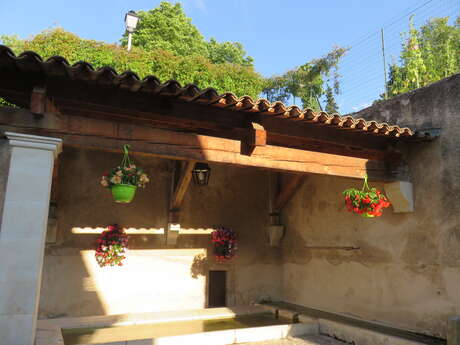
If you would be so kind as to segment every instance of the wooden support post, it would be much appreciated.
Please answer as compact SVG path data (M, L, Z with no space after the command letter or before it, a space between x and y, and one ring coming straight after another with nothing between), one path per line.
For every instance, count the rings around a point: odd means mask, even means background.
M269 200L270 224L267 230L268 236L269 245L273 247L278 247L284 234L284 226L280 224L280 216L279 212L275 208L276 199L279 192L279 174L276 172L269 172Z
M292 175L286 183L280 188L279 174L274 173L270 173L269 178L269 201L270 225L268 231L270 246L278 246L284 233L285 227L281 224L280 215L281 211L293 196L295 193L302 185L305 180L305 175L299 174Z
M192 176L192 171L196 162L194 160L190 160L183 163L179 161L174 162L171 185L171 195L167 231L167 245L176 245L178 236L180 229L180 209L186 192L190 183Z
M175 188L172 200L171 207L172 210L179 210L183 201L184 197L189 185L192 178L192 172L196 162L192 160L185 162L185 167L182 168L179 179Z
M280 212L290 200L298 189L302 186L306 176L302 174L295 174L290 177L287 183L283 186L281 190L278 194L275 200L274 205L274 212Z

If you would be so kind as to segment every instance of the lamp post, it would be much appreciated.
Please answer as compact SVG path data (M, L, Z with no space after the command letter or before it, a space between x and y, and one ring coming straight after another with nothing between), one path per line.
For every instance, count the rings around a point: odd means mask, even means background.
M132 42L132 34L135 30L137 26L139 19L135 12L131 10L125 15L125 23L126 29L128 33L128 43L127 50L129 51L131 50Z

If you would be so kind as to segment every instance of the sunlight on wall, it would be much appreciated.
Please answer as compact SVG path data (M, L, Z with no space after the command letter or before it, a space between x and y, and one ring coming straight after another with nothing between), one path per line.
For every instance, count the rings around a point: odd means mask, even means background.
M99 267L94 256L95 250L85 250L79 252L89 276L83 279L83 290L96 292L106 314L113 314L188 309L201 308L205 307L205 288L206 280L203 275L193 276L191 270L196 257L207 255L207 249L174 249L128 250L127 257L122 267Z
M126 234L164 234L164 228L124 228ZM90 227L73 227L70 231L74 234L99 234L108 229L106 228L108 227L98 227L94 228Z
M165 232L164 228L124 228L125 233L134 235L139 234L164 234ZM106 227L74 227L70 230L74 234L99 234L103 232L103 231L107 229ZM206 235L211 233L216 229L210 228L181 228L179 234L200 235Z

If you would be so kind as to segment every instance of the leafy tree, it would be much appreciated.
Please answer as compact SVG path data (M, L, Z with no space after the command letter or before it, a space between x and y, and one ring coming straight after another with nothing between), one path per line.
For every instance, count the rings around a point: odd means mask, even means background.
M246 95L257 98L263 88L263 78L250 66L243 66L231 63L214 64L205 57L200 55L184 56L178 56L171 52L160 49L148 50L138 47L133 47L129 53L124 48L117 45L91 40L82 39L74 34L59 28L42 32L31 39L19 41L12 47L17 55L24 50L31 50L36 52L46 59L54 55L64 56L71 64L82 60L89 62L96 68L109 66L120 72L130 70L138 74L140 78L153 74L163 81L175 79L183 85L193 83L202 88L213 87L220 93L230 91L239 96ZM10 42L11 37L2 37L2 42L6 43Z
M334 93L332 87L328 85L326 89L326 95L325 93L326 102L325 111L330 114L338 113L338 106L335 100Z
M186 16L180 3L172 4L163 0L157 8L147 11L137 11L136 13L139 17L139 21L136 30L132 35L132 45L136 47L141 47L147 50L157 50L159 49L171 52L178 56L197 55L207 55L207 49L205 39L196 27L192 23L190 18ZM127 43L127 33L125 33L121 41L124 47Z
M232 63L244 66L253 66L253 59L247 55L241 43L237 42L224 42L220 43L212 38L207 42L197 28L191 23L191 18L187 17L180 3L172 4L163 0L158 7L148 11L140 11L136 12L140 19L136 30L132 35L132 46L141 47L147 50L155 50L159 49L171 52L176 55L181 56L186 56L197 55L206 57L214 64ZM120 41L123 46L127 46L127 32Z
M294 97L294 104L297 97L301 99L303 108L311 108L315 110L322 110L322 106L320 101L321 97L326 96L327 89L324 88L325 80L332 78L333 86L330 88L333 96L334 91L337 95L340 91L338 68L338 62L348 49L337 47L321 58L312 60L280 76L275 76L268 79L264 88L263 92L269 101L287 101L290 97Z
M241 43L237 42L225 42L219 43L213 38L207 43L208 57L211 62L218 64L225 63L233 63L238 65L247 66L253 66L253 58L249 56L246 56L246 53Z
M460 72L460 16L454 25L448 25L448 17L442 18L433 18L417 30L413 24L413 18L410 19L408 33L403 34L403 45L400 57L400 63L393 62L389 67L389 80L387 84L388 95L392 96L397 95L426 85L456 73Z

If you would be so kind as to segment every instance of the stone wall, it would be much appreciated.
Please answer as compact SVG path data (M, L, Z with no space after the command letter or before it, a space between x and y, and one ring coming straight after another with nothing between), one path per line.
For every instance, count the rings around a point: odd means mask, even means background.
M77 316L182 309L202 308L206 306L207 272L211 269L228 270L228 305L247 304L261 296L268 295L275 299L280 299L281 277L281 250L268 247L265 231L268 220L268 172L252 169L213 165L209 186L198 187L191 184L184 200L181 225L189 234L180 234L177 247L166 247L163 234L130 234L129 251L125 266L100 268L96 263L94 256L95 241L99 235L85 233L85 228L92 229L114 223L120 224L124 227L138 229L162 229L166 228L172 164L171 161L140 156L134 158L139 165L145 168L151 180L145 190L139 190L133 203L122 205L114 203L109 191L99 186L100 174L112 167L118 165L122 155L95 151L79 150L65 147L59 159L58 182L52 187L57 189L57 214L58 220L57 243L47 244L40 302L40 314L42 318L60 315ZM214 227L221 225L230 227L239 233L240 245L238 256L231 263L223 264L216 263L213 257L209 234L196 234L197 229Z
M407 157L410 180L414 185L415 203L415 212L406 214L393 213L390 207L380 219L366 219L346 212L340 193L348 187L361 187L361 181L323 176L311 176L283 212L283 219L288 231L283 243L283 300L329 311L344 313L442 337L446 337L446 321L448 316L460 313L460 225L460 204L457 199L460 193L460 75L455 75L432 85L377 104L352 115L419 129L442 128L441 137L431 143L416 143L409 145ZM357 246L359 250L320 249L320 247Z

